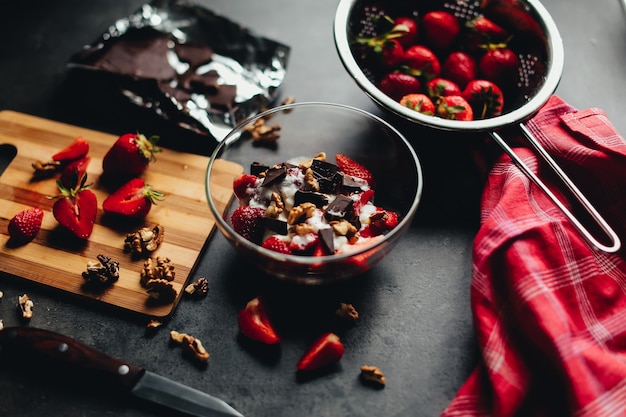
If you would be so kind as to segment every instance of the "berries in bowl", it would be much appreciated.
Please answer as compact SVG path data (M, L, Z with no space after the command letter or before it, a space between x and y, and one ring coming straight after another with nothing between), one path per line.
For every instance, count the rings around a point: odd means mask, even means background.
M353 277L367 271L387 255L410 226L420 201L422 189L422 170L416 154L404 136L387 122L368 112L344 105L329 103L297 103L277 107L260 114L239 125L217 146L211 158L207 172L207 197L218 228L227 239L245 259L268 274L285 280L309 284L322 284ZM241 164L245 172L232 180L233 201L225 213L220 213L214 202L216 194L226 192L209 186L211 175L218 175L213 163L219 159Z
M457 131L487 131L526 120L542 106L556 89L563 71L564 57L562 41L555 23L545 8L536 0L498 0L407 2L386 2L378 0L341 0L336 11L334 26L335 45L343 65L361 89L381 107L407 120L438 129ZM428 100L421 97L417 107L415 94L423 94Z

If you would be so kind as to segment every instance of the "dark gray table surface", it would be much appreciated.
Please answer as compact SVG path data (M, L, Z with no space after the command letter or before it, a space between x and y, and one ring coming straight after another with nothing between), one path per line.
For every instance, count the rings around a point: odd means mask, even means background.
M107 353L224 399L246 416L384 416L393 417L436 416L446 406L479 360L473 332L469 297L472 241L478 225L481 179L470 155L472 139L447 136L390 119L411 139L424 164L425 186L423 201L410 231L387 258L365 275L335 287L297 288L275 282L241 261L219 232L213 235L194 275L210 279L209 297L199 302L183 300L163 329L150 338L144 333L145 320L95 306L19 280L0 275L0 317L6 326L21 324L14 308L18 295L27 292L35 302L35 315L29 325L57 331L76 338ZM143 1L34 0L27 2L3 2L0 11L0 110L9 109L116 134L139 130L152 132L159 125L130 108L108 99L105 92L82 89L68 79L65 63L70 55L98 36L113 21L134 11ZM201 3L267 37L280 40L292 47L288 75L281 94L295 96L297 101L329 101L352 105L383 115L346 74L335 51L331 31L337 0L206 1ZM578 108L602 107L620 130L626 132L626 119L622 117L626 60L626 20L618 0L543 1L557 23L565 44L565 70L557 94ZM60 375L39 368L4 360L0 365L0 416L151 416L171 415L119 397L89 379L63 381ZM306 382L296 378L295 364L315 334L323 327L317 313L339 301L353 303L361 314L360 320L342 334L347 351L337 370ZM247 300L259 293L271 294L292 312L277 324L285 336L279 355L270 358L253 352L238 336L236 316ZM207 369L199 369L168 344L168 330L182 331L200 337L211 354ZM363 385L357 380L361 364L379 365L387 377L387 386L379 391ZM210 145L191 140L190 148L199 153L210 152Z

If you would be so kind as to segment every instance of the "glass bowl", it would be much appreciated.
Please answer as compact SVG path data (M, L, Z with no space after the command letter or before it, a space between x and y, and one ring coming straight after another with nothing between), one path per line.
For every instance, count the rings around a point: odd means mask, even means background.
M234 128L216 148L211 156L206 175L206 192L209 205L219 230L243 258L271 276L290 281L305 284L323 284L354 277L368 270L387 255L410 226L419 204L422 193L423 175L419 159L407 140L396 128L377 116L362 110L345 105L330 103L303 102L275 107L249 119ZM218 159L242 165L245 173L249 173L253 162L271 166L299 157L311 158L321 152L326 153L329 162L334 161L334 155L342 153L370 170L375 181L375 206L398 212L399 224L372 244L361 245L351 253L319 256L307 256L284 254L266 249L248 240L234 231L230 221L231 215L239 205L239 200L234 196L224 212L220 212L215 197L231 191L211 185L212 176L221 175L215 164ZM274 142L265 143L251 139L248 133L249 126L263 122L268 126L278 126L279 138Z

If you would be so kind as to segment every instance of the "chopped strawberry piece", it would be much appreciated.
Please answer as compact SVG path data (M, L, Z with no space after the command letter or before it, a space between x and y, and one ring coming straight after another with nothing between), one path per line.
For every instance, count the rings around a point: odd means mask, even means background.
M315 341L309 349L301 358L297 364L297 371L313 371L330 365L338 362L343 356L345 349L339 337L333 333L325 333Z
M260 220L263 216L265 212L265 209L259 207L243 206L238 206L231 216L231 223L236 233L253 242L260 243L264 230Z
M276 235L273 235L264 240L261 246L264 248L280 253L287 254L291 254L292 252L288 243L283 239Z
M238 316L238 324L240 333L253 340L263 343L272 345L280 342L280 338L270 322L262 297L256 297L247 303L244 309L241 310Z
M289 244L289 248L292 253L300 255L312 255L319 242L319 236L315 233L309 233L302 235L295 235Z
M256 176L248 174L243 174L233 180L233 189L235 194L239 199L243 199L249 197L248 190L249 189L254 187L258 178Z
M347 156L342 154L336 154L336 161L341 171L342 171L346 174L363 179L371 186L373 185L373 176L371 172L365 167Z

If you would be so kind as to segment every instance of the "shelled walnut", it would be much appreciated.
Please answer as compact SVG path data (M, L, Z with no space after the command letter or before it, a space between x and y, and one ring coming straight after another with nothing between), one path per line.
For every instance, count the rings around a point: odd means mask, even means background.
M88 283L103 286L110 285L119 279L119 270L120 272L119 262L113 261L110 257L100 254L97 257L98 261L88 261L86 271L82 272L82 276Z
M170 332L170 340L174 341L182 346L184 352L191 355L192 357L201 362L206 362L210 358L210 354L206 350L200 340L190 335L183 333L178 332L174 330Z
M355 307L351 304L345 303L341 303L339 308L336 310L335 314L339 317L348 321L354 322L359 318L359 314Z
M165 227L157 223L153 228L144 227L133 233L127 234L124 243L124 252L131 252L135 254L150 256L160 246L164 239Z
M163 279L169 281L173 281L175 277L175 268L172 262L169 258L159 256L155 258L149 258L145 260L141 272L140 270L141 283L144 287L148 281L155 279Z
M18 306L21 313L22 318L26 320L30 320L32 318L33 314L34 303L27 294L23 294L18 297Z
M171 282L164 279L151 279L146 284L146 290L151 299L164 303L170 303L174 301L178 293Z
M191 283L185 287L185 293L192 297L199 298L206 297L208 293L209 287L208 280L205 278L198 278L195 282Z
M369 382L377 384L380 386L384 386L386 383L386 379L384 375L380 369L375 366L363 365L360 370L361 370L360 376L364 382Z

